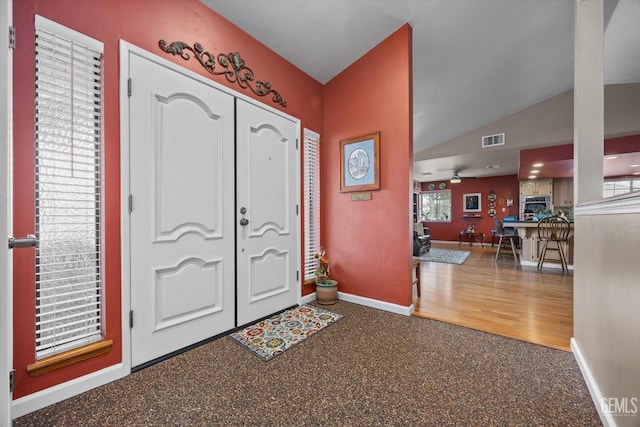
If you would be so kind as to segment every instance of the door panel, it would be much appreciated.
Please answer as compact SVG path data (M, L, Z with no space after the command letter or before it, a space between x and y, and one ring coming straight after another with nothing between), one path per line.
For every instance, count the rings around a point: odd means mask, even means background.
M233 97L194 79L132 54L131 63L132 95L130 99L130 190L133 208L130 215L131 275L131 305L133 313L132 346L132 365L136 366L231 329L234 325L234 275L233 182L234 178L233 161Z
M297 215L296 211L298 175L297 170L297 151L296 147L297 127L294 122L239 99L237 105L237 157L236 161L237 193L236 197L237 203L237 295L238 325L242 325L293 305L297 304Z

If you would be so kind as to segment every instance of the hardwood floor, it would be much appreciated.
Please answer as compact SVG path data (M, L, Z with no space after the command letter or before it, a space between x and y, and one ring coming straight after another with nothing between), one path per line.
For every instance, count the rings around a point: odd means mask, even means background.
M573 273L563 274L560 269L543 268L541 273L534 267L521 267L515 263L509 250L502 251L498 261L494 262L496 250L489 244L484 247L441 243L433 243L432 248L470 250L471 254L462 265L423 261L420 268L421 298L417 297L416 287L413 286L414 315L442 321L566 351L570 351L569 341L573 334Z

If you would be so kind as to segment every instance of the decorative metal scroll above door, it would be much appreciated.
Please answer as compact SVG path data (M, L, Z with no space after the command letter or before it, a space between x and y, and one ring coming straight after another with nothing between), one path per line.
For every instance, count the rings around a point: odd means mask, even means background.
M284 107L288 106L277 90L272 89L269 81L265 81L255 80L255 89L251 84L254 80L254 73L250 68L246 67L244 61L238 52L230 53L226 55L221 53L216 56L213 54L204 50L201 44L197 42L192 47L186 43L181 41L175 41L167 45L167 41L160 39L159 46L164 52L179 56L186 60L190 60L190 54L184 50L192 52L195 57L201 64L205 70L214 75L224 75L228 82L233 83L237 83L242 89L249 89L258 96L266 96L273 93L272 101ZM222 68L220 71L216 70L216 58L218 63Z

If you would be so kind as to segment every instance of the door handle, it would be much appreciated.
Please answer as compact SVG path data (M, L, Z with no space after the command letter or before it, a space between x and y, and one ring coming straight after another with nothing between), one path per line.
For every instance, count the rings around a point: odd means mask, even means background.
M243 225L243 227L249 224L249 220L245 218L241 218L239 222L242 227Z
M25 237L20 238L9 237L8 241L8 245L9 249L20 248L27 248L36 246L36 236L30 234Z

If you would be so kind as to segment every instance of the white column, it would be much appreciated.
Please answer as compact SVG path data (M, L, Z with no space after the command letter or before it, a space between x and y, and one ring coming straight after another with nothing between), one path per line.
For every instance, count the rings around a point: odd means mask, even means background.
M574 39L574 203L578 203L601 199L603 191L604 120L604 81L603 48L604 31L603 24L603 0L575 0Z

